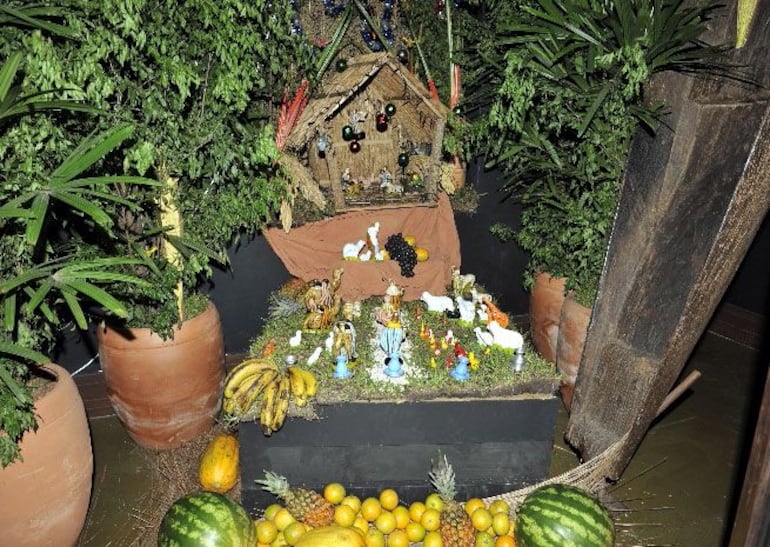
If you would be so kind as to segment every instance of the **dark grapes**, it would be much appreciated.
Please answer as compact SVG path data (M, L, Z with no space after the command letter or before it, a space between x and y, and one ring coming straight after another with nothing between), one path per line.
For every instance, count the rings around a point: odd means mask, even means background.
M385 249L388 253L391 259L396 260L399 264L401 271L401 275L405 277L414 277L414 268L417 262L417 256L415 250L406 242L401 233L390 235L385 244Z

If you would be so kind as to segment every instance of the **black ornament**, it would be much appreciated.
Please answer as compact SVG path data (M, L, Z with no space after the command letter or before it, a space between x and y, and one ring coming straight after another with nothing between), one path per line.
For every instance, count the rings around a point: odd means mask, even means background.
M407 166L409 162L409 158L408 154L404 153L400 153L398 156L398 165L403 168Z
M396 107L392 103L388 103L385 107L385 113L388 117L392 117L396 112Z
M342 129L342 136L345 141L348 141L353 140L354 136L354 132L351 126L346 125Z
M407 64L409 57L408 49L402 48L397 52L397 56L398 60L403 64Z
M341 58L336 61L335 67L338 72L342 72L345 71L348 65L347 60L343 58Z
M462 115L463 111L461 107L459 106L455 106L453 110L453 113L458 116Z
M366 137L366 133L363 131L361 131L354 134L353 137L354 140L364 140Z
M350 142L349 147L350 151L355 154L359 152L361 148L361 147L360 143L356 140L354 140Z

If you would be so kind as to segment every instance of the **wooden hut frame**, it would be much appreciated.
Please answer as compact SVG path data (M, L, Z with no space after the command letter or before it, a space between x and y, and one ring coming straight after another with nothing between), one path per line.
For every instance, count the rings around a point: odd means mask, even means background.
M332 193L336 212L356 209L413 206L435 206L441 173L442 144L449 108L433 99L423 84L392 55L384 52L363 55L350 59L345 70L330 75L308 103L294 128L286 138L286 151L299 157L311 176L323 190ZM419 174L418 183L388 192L380 188L384 171L392 175L394 182L412 181L410 173ZM345 125L365 133L365 138L358 140L361 149L354 154L342 136ZM375 118L388 105L395 106L395 114L390 117L386 131L378 131ZM409 163L405 169L397 165L400 153L409 154ZM319 140L330 142L323 152L319 147Z

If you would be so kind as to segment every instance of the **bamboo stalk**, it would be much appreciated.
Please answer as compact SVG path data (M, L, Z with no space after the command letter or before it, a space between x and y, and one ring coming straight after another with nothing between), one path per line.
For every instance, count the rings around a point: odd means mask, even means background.
M161 222L162 227L167 230L165 233L178 237L182 236L182 225L181 214L176 204L174 197L178 187L178 180L170 175L164 163L158 170L160 181L164 184L160 200ZM167 261L173 265L177 270L181 271L183 258L175 246L164 241L162 247L163 254ZM184 290L182 281L180 280L174 290L180 321L184 320Z

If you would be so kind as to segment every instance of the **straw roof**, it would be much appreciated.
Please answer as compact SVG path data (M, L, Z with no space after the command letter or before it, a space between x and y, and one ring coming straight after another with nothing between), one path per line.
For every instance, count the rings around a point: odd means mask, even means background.
M314 136L317 130L340 111L365 86L379 96L387 98L403 96L405 92L420 99L431 113L438 118L445 119L450 111L445 105L433 101L430 93L418 78L405 67L393 56L385 51L363 55L350 59L346 70L329 75L321 87L307 105L287 140L287 147L298 150L305 146Z

